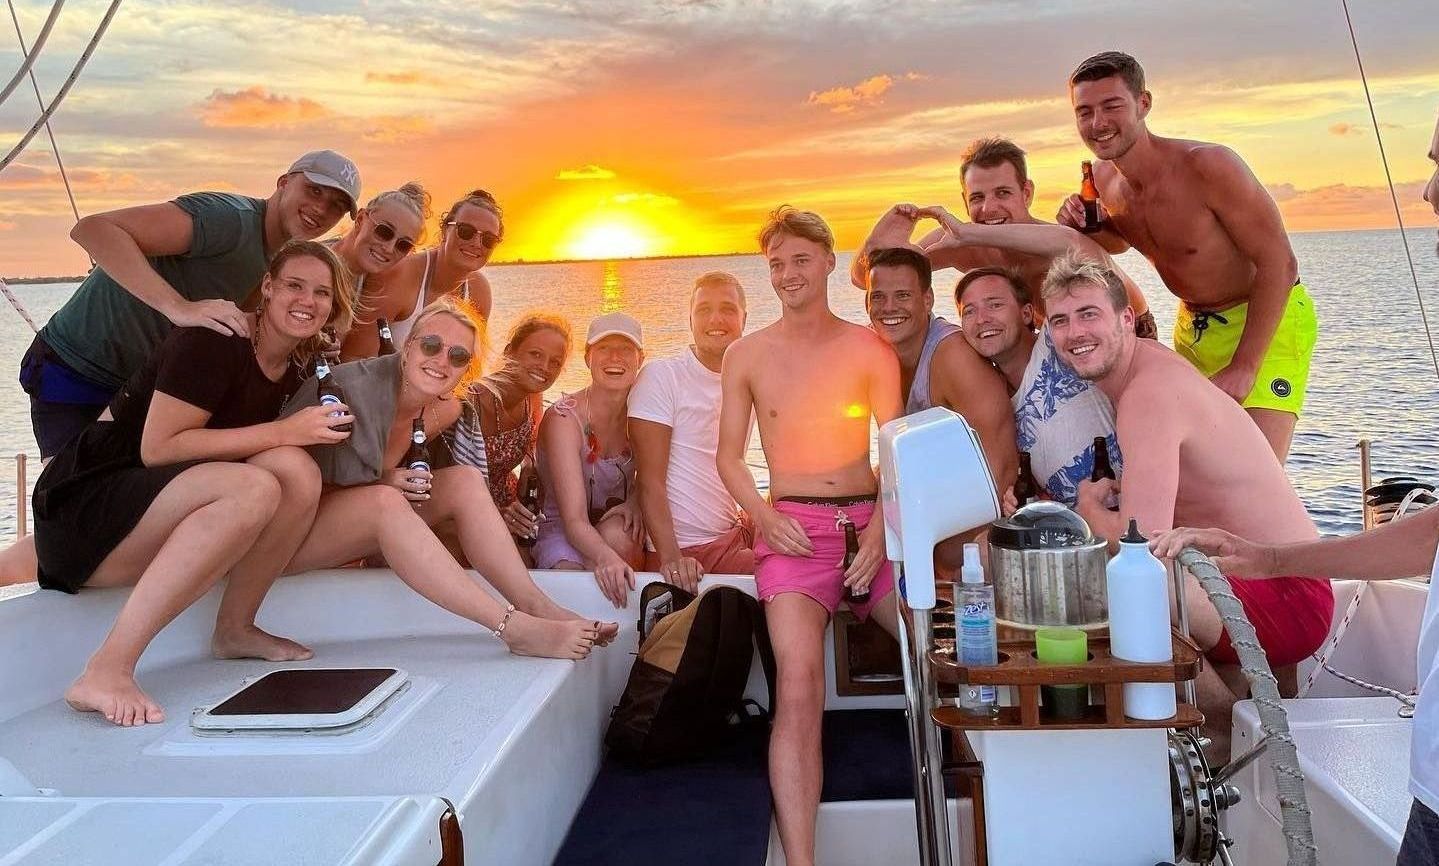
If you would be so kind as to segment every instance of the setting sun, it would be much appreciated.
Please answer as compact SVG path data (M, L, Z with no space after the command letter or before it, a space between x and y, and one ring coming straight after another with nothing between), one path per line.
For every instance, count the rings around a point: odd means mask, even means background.
M565 247L566 256L577 259L605 259L641 257L654 254L655 248L651 233L634 222L604 218L583 223L575 229Z

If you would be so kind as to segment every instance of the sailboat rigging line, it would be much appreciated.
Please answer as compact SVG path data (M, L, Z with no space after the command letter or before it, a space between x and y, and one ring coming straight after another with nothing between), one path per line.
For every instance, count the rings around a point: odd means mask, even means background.
M19 155L58 108L80 75L119 8L121 0L112 0L110 6L91 40L62 86L50 104L23 138L0 162L1 172Z
M0 279L0 292L34 332L38 333L38 328L30 315L24 306L13 293L3 279Z
M45 43L64 4L65 0L55 0L35 44L33 52L25 52L22 48L22 55L23 59L20 67L15 73L12 79L0 93L0 105L2 105L31 69Z
M78 209L63 161L51 127L47 119L45 127L59 171L66 190L68 200L76 221L80 219ZM29 54L13 0L7 0L10 12L22 53ZM28 73L37 102L37 106L43 111L44 103L33 68Z
M1428 321L1414 263L1407 239L1402 212L1397 196L1381 133L1360 52L1354 27L1347 0L1341 0L1363 87L1392 201L1403 247L1413 283L1435 373L1439 378L1439 357Z

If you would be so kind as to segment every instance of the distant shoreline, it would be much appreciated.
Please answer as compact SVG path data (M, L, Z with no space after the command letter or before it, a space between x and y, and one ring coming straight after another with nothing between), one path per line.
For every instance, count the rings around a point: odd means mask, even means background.
M620 257L605 259L561 259L497 261L486 265L493 268L513 266L570 264L583 264L615 262L661 261L683 259L721 258L745 255L758 255L756 250L719 253L679 254L632 257ZM74 276L0 277L8 284L15 285L38 284L77 283L85 280L85 275ZM1289 234L1309 234L1332 233L1398 231L1397 227L1380 227L1376 228L1302 230L1289 232ZM1408 226L1410 231L1421 230L1425 227ZM836 252L854 252L854 250L837 250Z

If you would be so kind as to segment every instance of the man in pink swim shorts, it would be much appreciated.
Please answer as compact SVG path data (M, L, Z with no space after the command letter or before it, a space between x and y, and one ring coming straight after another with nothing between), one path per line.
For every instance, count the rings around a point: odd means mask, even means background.
M722 401L716 464L725 487L755 523L756 587L765 607L777 665L776 706L770 743L769 770L779 836L789 866L812 866L821 782L821 723L825 699L824 636L847 587L865 598L850 605L859 617L872 617L893 634L896 630L896 607L891 570L885 555L883 519L873 519L878 487L870 455L871 420L882 425L900 414L899 365L893 349L871 330L839 319L828 307L828 280L835 267L832 232L818 215L783 206L772 214L759 239L781 307L780 320L731 344L725 355L721 376ZM770 477L772 504L759 494L744 458L752 414L757 420ZM845 524L854 524L858 545L846 569Z

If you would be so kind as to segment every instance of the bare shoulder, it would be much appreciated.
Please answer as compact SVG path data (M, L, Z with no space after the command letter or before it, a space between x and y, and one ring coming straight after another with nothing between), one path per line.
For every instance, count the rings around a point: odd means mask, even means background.
M1237 152L1224 145L1197 141L1180 141L1184 162L1189 169L1207 181L1214 182L1231 182L1237 180L1249 180L1253 177L1247 165Z
M1183 410L1184 405L1193 403L1196 388L1202 385L1207 387L1207 382L1195 368L1170 349L1151 340L1138 340L1136 347L1136 355L1134 372L1120 399L1117 410L1132 408L1160 418Z
M839 339L853 345L857 351L862 351L867 354L883 352L892 355L893 351L888 344L869 327L860 325L844 320L840 320Z
M956 332L940 342L934 353L933 363L949 369L965 372L985 369L993 371L992 365L976 352L961 333Z
M763 355L767 346L773 342L772 325L744 336L729 346L724 355L722 373L731 378L738 375L746 375L752 363L752 359Z

